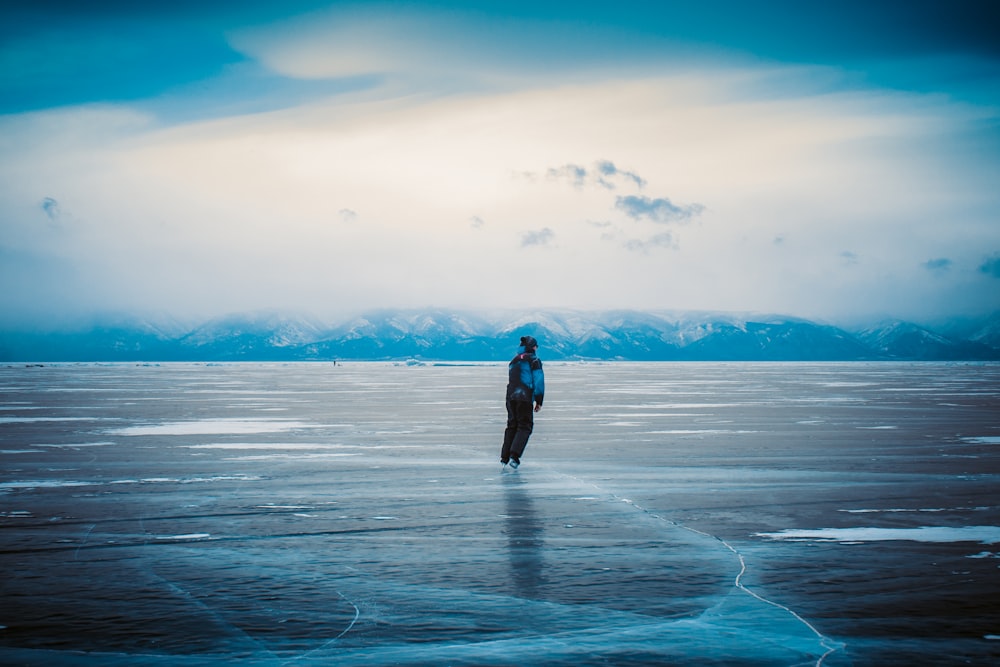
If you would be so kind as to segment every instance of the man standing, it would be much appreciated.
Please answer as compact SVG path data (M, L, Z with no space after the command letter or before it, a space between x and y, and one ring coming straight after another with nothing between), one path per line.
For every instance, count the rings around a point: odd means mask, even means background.
M509 464L514 469L519 467L521 458L533 429L533 412L541 411L544 395L544 376L541 362L536 355L538 344L532 336L522 336L517 354L509 364L509 378L506 394L507 423L501 453L501 463L505 466Z

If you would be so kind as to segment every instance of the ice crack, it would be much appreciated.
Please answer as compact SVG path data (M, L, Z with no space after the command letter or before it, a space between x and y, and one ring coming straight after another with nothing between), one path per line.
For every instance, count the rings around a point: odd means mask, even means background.
M602 488L594 483L566 473L552 473L573 479L579 483L588 485L615 501L624 503L654 519L667 523L679 529L717 541L736 557L740 567L733 583L736 589L766 605L776 608L788 614L815 636L817 641L824 651L813 664L817 667L821 667L832 654L844 648L844 644L833 640L825 635L809 621L787 606L763 596L746 586L743 581L748 571L747 563L742 553L725 539L686 525L642 506L634 501Z

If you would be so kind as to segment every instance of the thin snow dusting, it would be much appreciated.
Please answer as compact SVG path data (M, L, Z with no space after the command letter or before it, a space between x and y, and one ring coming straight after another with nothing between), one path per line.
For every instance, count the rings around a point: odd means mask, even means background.
M923 526L915 528L873 528L869 527L847 528L828 528L813 530L786 529L781 531L755 533L756 536L780 540L808 540L850 542L905 541L943 543L974 541L986 544L1000 543L1000 526L967 526L957 527L935 526Z
M215 419L192 421L178 421L147 425L140 425L120 428L107 431L112 434L130 436L166 435L188 436L198 435L273 433L308 428L317 428L316 424L291 420L251 420L235 419Z
M69 480L49 480L27 480L0 482L0 489L24 489L47 488L73 487L94 486L100 482L77 481Z

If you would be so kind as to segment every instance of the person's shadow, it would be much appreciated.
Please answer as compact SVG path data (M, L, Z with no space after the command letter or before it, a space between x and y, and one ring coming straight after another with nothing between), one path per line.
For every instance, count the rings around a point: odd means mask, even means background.
M543 529L534 509L532 499L519 474L509 474L502 477L505 494L505 530L511 574L510 578L519 597L532 598L537 597L539 587L543 580L542 576L543 564L542 551L544 543L542 537Z

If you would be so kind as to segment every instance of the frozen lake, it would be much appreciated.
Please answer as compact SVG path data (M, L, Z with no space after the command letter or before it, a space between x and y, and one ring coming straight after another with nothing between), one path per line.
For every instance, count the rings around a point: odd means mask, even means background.
M498 457L504 422L504 365L304 364L62 365L0 368L0 664L59 665L648 665L988 665L1000 661L1000 364L566 364L546 363L547 397L519 472L501 472Z

